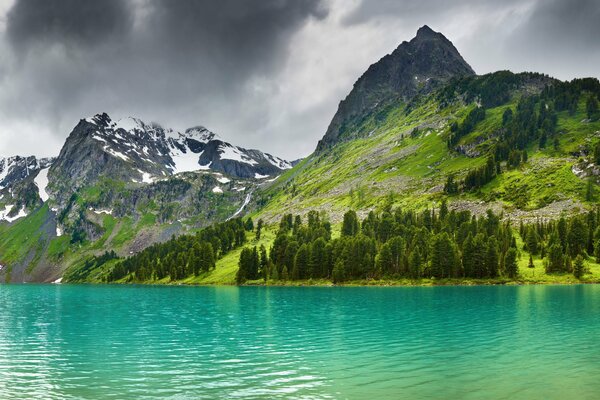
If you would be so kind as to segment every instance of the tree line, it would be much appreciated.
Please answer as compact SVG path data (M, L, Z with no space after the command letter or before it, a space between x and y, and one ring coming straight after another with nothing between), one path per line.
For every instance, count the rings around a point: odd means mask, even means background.
M240 256L237 283L243 283L248 280L288 280L329 279L336 283L354 280L418 278L493 278L501 276L514 277L518 274L518 251L512 229L508 222L502 222L499 216L490 211L484 216L478 217L467 211L449 211L445 200L438 210L427 210L419 212L397 208L385 210L379 213L371 212L361 221L355 211L351 210L345 213L338 238L332 239L331 226L326 215L310 211L305 222L300 215L287 214L282 218L275 240L269 251L263 247L245 248Z
M217 259L246 243L246 231L254 229L251 218L244 222L240 217L223 223L216 224L201 230L194 235L184 235L172 238L167 242L155 244L132 256L117 262L106 276L106 282L112 282L126 278L131 281L140 281L160 280L168 277L172 280L178 280L208 272L215 268Z
M573 273L577 276L583 271L576 271L574 263L579 258L583 260L589 256L594 256L597 262L600 262L600 208L589 211L585 214L573 216L568 218L562 217L556 221L539 221L535 224L521 225L519 229L524 241L524 247L531 255L539 255L544 261L544 265L547 273Z

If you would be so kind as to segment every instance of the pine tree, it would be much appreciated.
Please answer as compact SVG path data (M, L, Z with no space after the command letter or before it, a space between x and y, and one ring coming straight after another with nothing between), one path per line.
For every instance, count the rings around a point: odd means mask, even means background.
M532 256L530 253L529 259L528 268L535 268L535 267Z
M477 259L476 249L474 243L473 237L471 233L469 233L463 245L462 261L464 272L465 277L477 277L476 271L476 267L477 263L482 261Z
M389 244L385 242L382 246L376 258L376 264L377 270L376 277L383 276L391 276L394 272L392 256L392 252Z
M259 241L261 237L261 234L264 222L263 219L259 219L257 223L256 232L256 241Z
M346 272L344 264L342 260L338 260L335 265L333 269L332 275L332 279L333 283L337 284L338 283L344 282L346 278Z
M511 247L508 250L504 259L504 271L506 275L510 278L515 278L518 274L517 252L516 249Z
M351 209L344 214L342 227L341 234L343 236L355 236L358 234L359 230L358 218L356 212Z
M577 279L581 279L585 272L585 266L583 257L579 254L575 259L573 266L573 274Z
M538 237L536 231L531 227L530 227L527 232L526 241L527 249L529 253L534 254L538 254Z
M595 185L592 177L591 177L587 179L586 189L585 200L589 202L593 202L595 199Z
M439 278L444 278L456 276L456 272L458 265L458 260L456 247L446 232L443 232L433 237L432 241L431 258L430 267L432 276Z
M411 278L416 279L421 278L421 267L422 261L419 247L415 247L412 251L410 255L409 262L409 273Z
M319 237L311 244L311 251L309 265L309 276L316 278L322 278L327 277L328 273L327 260L327 243L323 237Z
M447 180L444 186L444 192L449 195L453 195L458 193L459 189L458 183L455 181L455 177L454 174L450 174L447 176Z
M555 243L550 246L548 253L548 258L546 266L546 272L549 273L559 272L563 270L564 266L563 250L559 243Z
M295 257L294 266L292 272L292 279L295 280L306 279L308 276L309 263L310 255L310 250L307 244L302 244L299 248L297 252Z
M484 262L485 269L488 277L496 277L498 273L499 258L498 249L497 243L495 237L490 237L487 242L486 252Z
M594 120L598 118L599 109L598 102L595 96L591 95L588 99L586 103L586 107L587 115L590 120Z
M282 270L281 276L281 280L285 281L289 280L289 275L287 266L284 266Z
M269 267L269 261L266 249L264 245L260 245L260 263L259 276L262 277L265 282L268 280L270 270Z
M587 227L583 221L581 217L578 216L571 219L567 236L567 240L570 251L570 255L574 257L582 253L586 247L587 237Z

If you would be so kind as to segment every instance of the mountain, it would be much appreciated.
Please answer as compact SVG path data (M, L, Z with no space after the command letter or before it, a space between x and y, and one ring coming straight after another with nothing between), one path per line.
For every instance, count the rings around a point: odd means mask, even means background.
M400 207L416 210L433 207L446 197L452 208L482 214L491 209L513 220L553 219L592 208L595 203L600 167L600 122L594 106L600 97L600 84L596 78L577 79L570 82L563 82L539 73L513 73L507 70L476 76L447 38L425 26L419 30L415 38L402 44L392 53L371 66L359 79L348 96L340 105L316 151L260 193L264 206L257 216L274 223L285 213L304 213L308 210L326 211L334 222L339 222L350 206L362 215L388 207Z
M397 100L407 102L419 94L428 93L453 77L475 75L474 71L462 57L452 43L442 34L434 31L426 25L418 30L416 37L409 42L403 42L392 52L370 66L366 72L358 79L349 95L341 102L323 138L319 143L317 149L322 151L348 136L352 124L359 122L363 115L373 109Z
M101 281L110 275L118 279L158 280L144 267L150 254L163 254L173 267L189 259L189 248L201 238L214 240L213 249L221 250L214 270L211 261L203 273L185 280L188 267L166 271L158 260L152 260L162 282L235 283L242 233L267 249L276 245L273 228L286 214L285 223L299 239L307 233L289 216L310 217L313 228L320 217L326 237L329 227L339 225L348 209L355 209L367 228L380 223L390 224L392 219L419 219L446 200L452 218L464 218L463 210L482 217L491 209L508 223L547 221L588 211L594 219L600 176L600 82L594 77L565 82L537 73L516 73L505 71L476 76L448 39L424 26L410 42L405 42L365 72L341 104L313 155L290 163L261 152L232 146L201 126L180 133L134 119L114 121L105 113L81 120L69 136L56 160L19 159L8 162L14 169L1 192L0 209L10 204L9 219L0 225L0 278L9 281L51 281L63 276L78 281ZM119 259L135 254L140 273L136 279L125 268L112 275L111 269ZM253 226L231 218L245 215L266 223L261 239L243 231ZM306 254L307 248L292 240L290 250L278 248L286 260L295 260L294 245ZM580 228L586 243L594 243L593 230ZM194 258L203 256L195 249ZM169 276L179 270L177 279Z
M90 118L82 119L72 131L49 173L52 183L49 188L50 192L58 201L61 206L67 201L72 191L88 185L103 176L127 183L144 184L155 182L181 173L197 171L205 171L225 174L232 178L247 179L263 179L281 172L292 167L287 161L258 150L249 150L232 145L222 140L219 136L203 127L190 128L182 132L177 132L154 123L148 124L136 118L130 118L114 121L104 113Z
M13 157L0 160L0 222L0 254L0 278L11 281L39 281L52 280L61 275L65 269L107 249L122 255L134 253L150 245L219 221L224 221L243 212L258 188L293 166L289 162L258 150L251 150L232 145L204 127L195 127L179 132L134 118L114 120L104 112L81 120L69 134L57 158Z

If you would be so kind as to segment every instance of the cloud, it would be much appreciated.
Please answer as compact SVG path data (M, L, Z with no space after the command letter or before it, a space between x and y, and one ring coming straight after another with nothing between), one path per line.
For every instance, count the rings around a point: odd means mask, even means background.
M131 14L126 2L118 0L86 1L74 0L46 0L42 1L30 0L21 0L16 2L7 15L7 37L16 49L20 50L28 47L33 44L67 43L84 46L94 46L112 37L118 37L126 34L131 24Z
M10 56L0 60L0 71L10 79L0 79L0 120L35 120L43 123L37 128L41 135L51 133L64 138L80 117L104 111L117 116L135 115L147 120L155 120L178 129L198 124L205 124L233 142L256 147L262 146L245 139L264 126L271 111L260 107L269 101L269 94L256 87L256 82L267 81L276 77L293 50L288 45L291 37L309 21L327 18L328 9L320 0L202 1L139 0L131 2L115 0L90 1L68 0L50 0L42 2L18 0L7 13L4 45ZM275 82L269 82L269 91L278 89ZM5 141L1 152L9 152ZM3 135L16 135L5 131Z
M390 0L103 0L0 0L0 154L29 153L54 156L78 119L104 110L116 118L131 115L181 130L201 123L236 144L260 149L292 159L309 154L324 133L338 105L368 66L395 49L403 41L412 39L418 27L426 24L446 35L479 74L501 69L540 71L565 79L581 76L599 76L600 3L594 0L510 0L502 1L432 0L412 1Z

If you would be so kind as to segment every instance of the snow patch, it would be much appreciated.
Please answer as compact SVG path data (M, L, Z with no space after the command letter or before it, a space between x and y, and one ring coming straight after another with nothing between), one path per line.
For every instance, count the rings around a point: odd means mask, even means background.
M142 173L142 179L141 183L153 183L154 181L154 179L150 173L142 171L143 170L137 169L137 170L141 175Z
M223 191L219 186L215 186L212 190L213 193L223 193Z
M273 165L280 169L290 169L292 168L292 164L287 161L271 155L272 154L264 153L266 159Z
M182 152L180 149L173 145L171 147L173 150L171 156L173 162L172 164L172 170L173 174L184 172L191 172L195 171L199 169L203 169L199 164L199 158L202 153L193 153L190 149L186 147L186 153Z
M217 177L216 180L221 183L224 184L231 182L231 180L225 177Z
M48 183L48 172L49 168L44 168L39 171L37 176L35 177L34 182L38 188L39 193L39 197L45 202L49 199L49 195L46 190Z
M120 128L128 132L133 130L137 128L138 129L139 129L144 126L143 125L142 121L138 119L130 117L126 117L128 118L123 118L119 120L114 123L114 128L115 130Z
M108 210L97 210L89 209L92 211L96 214L103 214L112 215L113 211L112 209Z
M104 151L105 151L113 156L121 159L125 161L129 161L129 157L121 153L110 148L108 147L110 146L106 146L104 147Z
M57 225L56 228L56 235L57 237L61 237L63 233L62 229Z
M96 134L94 134L93 136L92 134L92 139L102 142L107 143L108 145L108 143L105 139L100 136Z
M61 284L62 282L62 277L61 277L57 279L52 282L54 284Z
M258 173L255 173L255 179L264 179L268 177L270 176L268 175L262 175Z
M259 163L245 154L243 154L239 148L230 145L224 144L225 145L220 145L218 150L220 155L220 159L227 159L244 163L251 165L256 165Z
M202 170L209 170L211 168L212 162L212 161L207 164L205 165L199 165L199 169Z
M12 222L23 217L27 216L24 206L15 216L11 217L7 215L10 213L14 206L12 205L7 205L4 210L0 210L0 220L4 220L8 222Z

